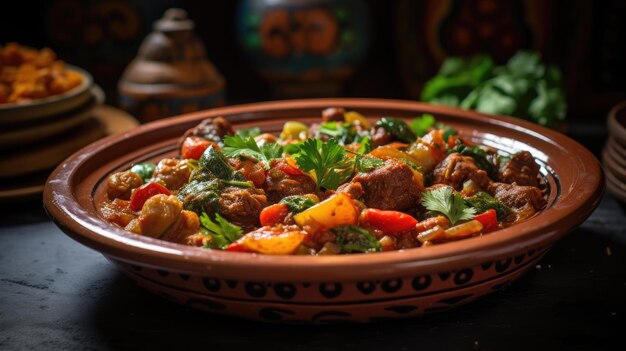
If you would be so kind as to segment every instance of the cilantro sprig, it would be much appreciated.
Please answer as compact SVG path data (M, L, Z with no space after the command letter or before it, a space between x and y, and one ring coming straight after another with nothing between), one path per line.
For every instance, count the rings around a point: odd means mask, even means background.
M222 153L228 157L237 157L242 155L244 156L251 157L257 160L265 163L265 167L269 168L270 161L274 159L278 159L282 157L283 149L281 146L275 143L267 143L260 146L257 144L253 137L247 137L245 138L240 135L236 135L234 136L226 136L224 140L225 147L222 148Z
M438 212L447 217L450 221L452 225L456 224L459 220L467 220L472 219L476 212L474 208L468 207L462 196L458 193L453 193L451 188L447 187L441 187L424 193L422 197L422 204L427 210Z
M318 188L329 189L335 190L340 184L353 174L353 163L346 155L346 150L338 144L337 140L331 139L325 142L318 139L308 139L297 146L297 152L293 155L297 163L300 170L313 173Z
M207 213L203 212L199 217L201 226L201 233L206 236L209 236L210 238L206 245L208 248L219 249L225 249L230 244L241 238L243 232L242 228L229 222L217 213L215 213L215 221L211 220Z

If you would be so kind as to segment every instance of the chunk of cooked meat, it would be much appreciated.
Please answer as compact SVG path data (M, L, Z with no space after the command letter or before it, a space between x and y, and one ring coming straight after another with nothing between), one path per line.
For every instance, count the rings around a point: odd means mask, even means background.
M345 110L344 108L336 107L329 107L331 108L327 108L322 111L322 118L323 122L332 122L330 121L343 122L344 120L344 116Z
M303 174L290 174L280 169L290 170L295 168L285 167L285 160L275 160L271 162L271 167L267 174L265 182L263 186L269 203L276 203L286 196L310 194L315 192L316 188L315 181L307 175Z
M354 183L359 183L363 193L361 197L355 197L355 199L362 200L367 207L385 210L395 210L399 211L411 209L419 205L423 189L423 185L420 180L415 175L413 170L406 164L393 160L387 160L383 166L368 173L360 173L355 176L352 181ZM340 191L358 195L358 185L343 186Z
M107 183L107 194L109 199L113 199L117 198L127 200L130 198L132 190L139 187L144 184L143 180L139 174L129 171L124 171L115 173L109 176Z
M266 172L261 162L255 162L251 160L241 160L237 158L228 158L227 160L229 164L233 169L237 170L248 180L253 182L256 187L260 187L265 183Z
M349 182L339 186L336 191L336 192L340 192L349 194L353 199L360 199L363 197L364 193L363 187L361 183L359 182Z
M526 219L530 217L540 210L546 205L546 201L538 188L530 186L523 186L493 182L487 188L489 194L510 208L515 213L516 221Z
M267 206L267 199L265 193L262 189L250 188L228 187L221 192L219 203L219 208L218 212L229 221L238 225L250 227L259 225L259 215L263 208Z
M135 213L131 210L129 205L129 201L117 198L110 202L107 202L102 206L101 211L103 217L109 221L114 223L122 227L124 227L129 224L132 220L136 218Z
M470 179L480 187L483 188L487 187L490 181L489 177L485 171L478 168L472 158L468 156L463 156L457 153L452 153L436 166L433 172L433 183L445 184L451 186L458 191L462 190L464 182Z
M140 234L156 238L160 238L168 229L177 222L183 210L183 204L176 196L170 195L159 194L149 198L143 205L139 219Z
M509 162L505 163L500 169L500 181L505 183L514 184L522 186L532 186L539 187L539 174L540 166L535 161L531 153L527 151L523 151L514 155Z
M188 160L183 160L172 158L165 158L158 163L154 171L153 178L158 181L162 181L169 190L177 190L187 183L191 174L191 170Z
M224 136L229 135L234 135L235 133L230 123L226 118L219 116L220 117L211 118L203 120L199 125L186 131L180 141L179 149L185 139L190 136L198 136L221 145Z

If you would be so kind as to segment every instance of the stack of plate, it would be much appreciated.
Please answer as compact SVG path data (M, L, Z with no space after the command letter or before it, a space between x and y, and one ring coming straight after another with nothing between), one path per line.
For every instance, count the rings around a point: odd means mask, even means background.
M23 103L0 104L0 201L39 194L42 190L45 180L52 169L77 150L112 132L111 125L115 126L115 130L132 128L137 125L137 121L127 115L120 117L118 109L112 114L109 108L102 106L104 95L101 89L94 84L91 75L77 67L68 67L80 73L83 79L81 84L65 93ZM117 121L110 121L111 117Z
M616 106L610 111L607 122L609 133L609 137L602 154L602 158L607 180L607 190L619 200L626 203L626 100Z

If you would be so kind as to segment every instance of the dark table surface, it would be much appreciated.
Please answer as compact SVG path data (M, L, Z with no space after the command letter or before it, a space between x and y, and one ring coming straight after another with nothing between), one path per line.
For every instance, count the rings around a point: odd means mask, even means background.
M289 350L383 349L388 350L436 349L518 350L539 349L573 350L578 349L606 349L610 346L626 346L626 208L606 193L599 207L582 225L556 244L537 266L508 288L465 306L448 311L413 319L364 325L322 326L273 325L211 315L180 306L144 291L106 261L104 257L65 236L47 217L39 200L17 203L0 207L0 350L26 349L47 350L92 349L154 349L195 347L209 350L251 348ZM602 124L571 125L569 133L598 155L607 134Z

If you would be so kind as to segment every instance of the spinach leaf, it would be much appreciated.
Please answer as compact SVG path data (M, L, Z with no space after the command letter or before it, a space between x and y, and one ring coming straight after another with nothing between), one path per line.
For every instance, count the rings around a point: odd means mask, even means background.
M383 251L380 244L372 233L365 229L352 225L345 225L347 226L342 226L331 229L331 231L336 235L336 243L341 247L342 253L355 253L359 252L363 253Z
M193 180L181 188L177 196L183 203L183 207L188 210L198 213L206 212L213 213L218 210L220 197L222 186L218 179L213 179L209 180Z
M375 125L383 128L395 138L406 143L411 143L416 140L416 136L406 122L395 118L389 117L382 117Z

